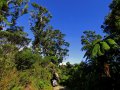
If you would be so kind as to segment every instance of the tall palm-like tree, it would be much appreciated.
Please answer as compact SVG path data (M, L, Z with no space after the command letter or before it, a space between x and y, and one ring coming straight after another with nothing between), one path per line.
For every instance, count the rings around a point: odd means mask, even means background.
M102 67L103 65L104 73L106 73L107 76L110 77L109 66L108 61L109 61L107 57L107 52L108 54L109 50L117 48L117 43L112 39L107 39L107 38L103 40L100 39L102 38L98 36L100 35L95 35L95 32L90 31L86 31L84 32L85 36L82 36L82 44L84 45L82 49L83 50L87 51L85 53L85 57L88 57L85 59L90 60L97 60L96 63L99 63Z
M97 34L93 31L86 31L82 32L85 34L82 36L81 37L81 44L83 45L82 50L83 51L85 51L85 53L84 57L86 57L86 59L90 59L91 57L92 50L94 46L97 42L101 41L102 37L99 35L95 35Z

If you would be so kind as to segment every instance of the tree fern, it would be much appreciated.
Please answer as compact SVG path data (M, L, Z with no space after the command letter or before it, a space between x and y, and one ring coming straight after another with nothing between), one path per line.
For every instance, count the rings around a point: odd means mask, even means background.
M110 45L118 44L112 39L107 39L106 42Z
M104 55L104 52L101 51L101 48L99 44L97 55L100 56Z
M93 41L92 44L94 45L101 41L100 39L97 39Z
M99 46L100 48L99 44L96 44L93 49L92 52L92 57L96 57L98 52Z
M92 43L93 47L94 48L90 50L92 50L91 53L92 51L91 56L93 58L99 56L101 56L105 54L105 52L109 50L115 48L113 47L117 47L117 43L112 39L108 39L106 40L102 40L104 41L97 40ZM93 43L94 43L94 44L93 45Z
M104 51L108 51L110 48L110 47L106 42L102 41L103 42L100 42L101 47Z
M112 49L117 48L117 43L112 39L107 39L106 41L109 45L110 47L111 45L111 48L114 48Z

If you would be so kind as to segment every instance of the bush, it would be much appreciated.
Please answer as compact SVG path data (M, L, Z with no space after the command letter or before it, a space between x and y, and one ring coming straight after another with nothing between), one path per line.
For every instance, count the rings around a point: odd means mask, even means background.
M21 87L17 86L16 86L11 89L13 90L21 90Z
M18 70L23 70L31 68L31 67L33 64L34 62L35 64L35 56L30 49L25 49L21 51L16 54L15 59L15 63Z

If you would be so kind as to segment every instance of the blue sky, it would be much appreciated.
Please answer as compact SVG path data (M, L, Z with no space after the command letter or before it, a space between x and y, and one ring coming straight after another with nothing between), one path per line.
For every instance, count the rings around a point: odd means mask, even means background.
M58 29L62 31L66 35L65 39L70 43L69 52L69 57L65 58L67 59L63 61L67 62L68 61L72 63L78 63L82 60L84 60L83 58L84 52L81 51L81 47L82 47L80 40L82 39L80 38L83 33L83 31L88 30L93 30L102 35L104 34L100 28L100 27L104 21L105 16L109 13L109 9L108 7L112 0L30 0L36 2L47 8L51 13L53 17L51 20L50 24L55 28L53 29ZM29 28L25 19L19 22L25 26L26 33L27 31L30 34L29 37L32 38L32 34L30 32ZM22 18L26 18L29 16L25 16Z

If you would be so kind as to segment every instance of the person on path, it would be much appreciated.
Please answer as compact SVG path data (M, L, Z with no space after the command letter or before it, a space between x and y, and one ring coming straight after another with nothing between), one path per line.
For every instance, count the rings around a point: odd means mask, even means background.
M54 71L53 74L51 81L53 86L57 86L59 81L59 77L58 73Z

